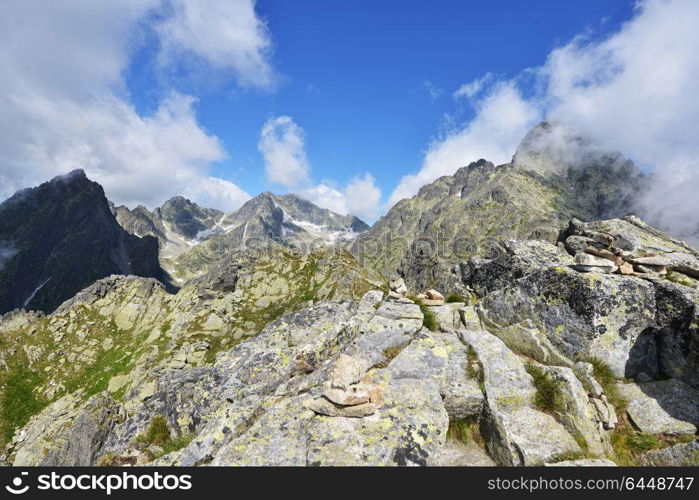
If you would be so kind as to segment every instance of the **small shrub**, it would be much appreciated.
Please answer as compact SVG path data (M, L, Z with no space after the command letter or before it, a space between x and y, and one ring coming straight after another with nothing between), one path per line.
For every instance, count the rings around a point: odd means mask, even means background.
M163 449L161 453L155 454L149 450L145 450L150 456L151 460L186 447L191 442L194 437L194 433L188 433L172 438L165 417L158 415L153 418L147 430L135 439L134 444L146 447L153 445L158 446Z
M536 407L543 411L551 413L565 411L565 400L560 388L560 384L547 375L543 369L533 364L526 364L526 371L532 376L536 392L534 402Z
M170 440L170 432L165 417L161 415L157 415L152 420L147 430L138 436L135 440L137 444L151 445L156 445L162 447Z
M439 330L439 324L436 318L432 312L425 306L421 306L421 310L423 314L423 326L429 330L433 332Z
M431 331L437 331L439 328L439 324L436 318L432 312L426 307L421 299L416 296L412 295L407 297L414 302L419 306L421 311L423 315L423 326Z
M604 362L595 358L591 358L587 360L593 367L593 375L602 387L608 400L614 407L618 414L625 413L627 406L627 401L620 395L616 386L617 380L611 368Z
M446 297L445 302L448 303L468 303L468 299L465 297L461 295L455 293L451 293Z
M461 419L457 420L450 420L447 434L447 438L452 440L461 442L467 444L474 443L483 448L484 446L484 441L480 433L477 420L475 419Z

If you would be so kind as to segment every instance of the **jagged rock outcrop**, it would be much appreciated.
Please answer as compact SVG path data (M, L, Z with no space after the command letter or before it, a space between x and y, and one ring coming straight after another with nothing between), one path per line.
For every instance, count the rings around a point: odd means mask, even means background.
M83 388L84 400L105 390L119 397L128 411L133 411L153 395L156 374L163 370L175 370L212 362L217 354L258 333L269 322L288 312L302 308L317 300L361 297L367 290L385 286L381 276L359 267L355 259L345 251L330 249L301 256L279 249L267 255L248 254L231 257L184 287L176 294L169 294L157 280L132 276L111 276L95 283L61 305L53 314L45 316L30 312L14 312L0 317L0 336L3 340L0 352L0 406L7 410L0 413L0 437L4 443L13 436L16 426L24 426L32 414L66 394Z
M482 159L422 187L416 196L400 201L355 242L351 250L362 261L389 275L397 272L403 276L411 289L435 288L447 292L462 293L458 264L473 256L488 256L496 245L505 240L540 240L555 243L560 229L571 218L593 219L624 216L632 212L634 196L643 190L644 177L633 164L618 153L601 150L588 140L573 135L570 131L560 132L559 125L544 122L533 129L520 145L512 162L499 166Z
M483 298L477 308L487 328L513 347L545 363L594 358L604 361L620 377L656 378L662 376L678 378L696 386L699 373L697 361L697 289L691 284L645 267L660 266L676 275L690 277L699 262L696 251L688 245L648 226L635 217L589 223L573 220L562 235L559 247L541 242L505 242L497 256L491 259L472 259L461 266L463 283ZM580 254L581 248L610 256L604 260L612 264L613 258L634 268L633 272L625 272L620 268L612 275L608 269L580 269L569 254Z
M16 464L150 463L160 448L145 442L149 427L159 418L164 420L170 436L179 436L180 448L151 462L160 465L426 465L542 464L558 462L581 449L573 435L587 418L593 428L598 420L578 400L570 402L570 415L550 415L534 408L536 389L522 359L474 322L434 332L424 329L419 305L382 299L384 292L369 291L358 301L323 301L273 321L258 335L231 347L206 363L162 364L133 378L127 391L115 387L86 400L82 389L62 397L35 415L12 441L9 458ZM485 448L449 438L453 422L472 421L483 437ZM115 292L96 288L65 306L64 313L93 297L96 305ZM570 379L572 390L580 392L580 383L571 369L561 376ZM79 432L81 445L67 451L66 443L73 442Z
M355 216L343 216L317 206L292 194L280 196L265 192L249 200L239 209L218 219L213 228L197 234L196 240L187 240L185 247L176 252L170 251L165 248L161 255L164 267L181 283L196 276L209 266L216 263L231 252L252 249L263 249L276 246L295 248L304 252L320 247L339 246L352 240L369 227Z
M158 263L157 241L149 236L142 238L131 235L121 228L110 211L108 202L100 185L89 180L81 169L59 177L37 187L20 191L0 205L0 314L16 308L34 309L50 312L64 301L95 281L111 274L132 274L163 279L163 273Z

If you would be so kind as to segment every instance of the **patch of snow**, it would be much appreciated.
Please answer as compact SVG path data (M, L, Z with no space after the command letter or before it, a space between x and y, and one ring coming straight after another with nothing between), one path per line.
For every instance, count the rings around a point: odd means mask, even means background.
M36 295L47 282L51 280L51 277L47 279L37 287L34 290L30 295L24 302L22 306L24 308L33 300Z

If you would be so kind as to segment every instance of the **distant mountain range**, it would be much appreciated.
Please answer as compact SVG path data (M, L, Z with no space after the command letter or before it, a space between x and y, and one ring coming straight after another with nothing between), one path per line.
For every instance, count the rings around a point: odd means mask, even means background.
M200 206L183 197L174 197L152 211L141 205L133 209L108 202L101 187L78 170L37 187L19 192L0 206L0 313L21 306L49 311L97 279L115 273L157 277L170 285L178 287L201 274L232 252L271 245L302 250L318 246L342 245L351 250L363 263L388 275L402 275L414 288L456 286L460 283L458 263L473 255L489 253L501 239L541 239L555 242L562 225L571 218L591 219L623 216L633 211L636 196L644 190L645 178L631 162L619 153L603 150L562 125L543 122L533 129L521 142L511 163L497 166L482 159L422 187L415 197L401 200L371 228L357 217L335 213L292 194L260 193L231 214Z
M160 262L178 284L194 276L199 275L213 262L217 261L229 252L247 247L258 247L270 244L301 249L319 245L323 246L352 241L370 227L357 217L339 215L292 194L279 196L268 192L264 192L247 201L240 209L228 214L216 210L203 208L182 197L174 197L152 212L141 206L133 210L122 206L112 208L117 220L127 231L137 236L151 235L157 238L160 244Z

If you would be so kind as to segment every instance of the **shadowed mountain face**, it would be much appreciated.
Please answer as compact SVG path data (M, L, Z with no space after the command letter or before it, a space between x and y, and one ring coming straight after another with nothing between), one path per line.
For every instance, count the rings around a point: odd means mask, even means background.
M0 205L0 313L17 308L36 309L48 312L96 280L114 274L129 274L160 278L162 273L157 260L157 240L151 237L139 238L124 231L113 216L101 186L87 178L82 170L77 170L36 187L20 191Z
M499 241L507 239L523 240L536 239L556 242L560 228L571 218L590 219L624 216L632 211L634 195L642 191L644 179L633 163L615 152L606 151L558 126L543 122L532 130L521 143L512 163L497 166L485 160L480 160L422 187L416 196L399 202L353 245L353 252L363 261L388 274L401 274L416 290L433 286L447 290L460 290L458 263L473 255L488 254Z

